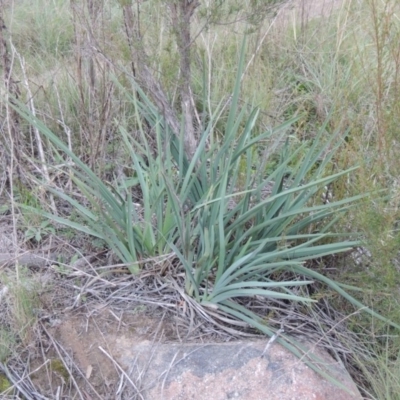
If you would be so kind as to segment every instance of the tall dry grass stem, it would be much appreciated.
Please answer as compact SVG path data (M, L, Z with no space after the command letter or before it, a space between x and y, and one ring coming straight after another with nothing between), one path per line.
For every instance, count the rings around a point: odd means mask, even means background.
M84 2L71 2L75 42L75 49L74 53L80 105L78 115L78 120L81 138L80 142L82 155L88 159L88 164L97 171L104 170L105 153L107 149L107 139L114 130L113 121L114 109L113 100L115 88L111 77L113 73L110 63L104 63L101 54L108 46L106 37L104 33L106 29L104 13L104 2L98 3L91 0Z

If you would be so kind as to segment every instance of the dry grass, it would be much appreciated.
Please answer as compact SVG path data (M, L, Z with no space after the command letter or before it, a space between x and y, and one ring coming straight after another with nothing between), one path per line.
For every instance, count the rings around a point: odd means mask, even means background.
M181 274L172 266L173 258L167 256L156 260L148 260L140 276L134 278L123 265L102 267L103 259L75 267L67 266L62 276L58 272L59 268L53 267L40 287L36 287L35 294L40 302L35 318L27 320L31 312L26 309L21 312L19 303L31 293L24 285L14 286L4 284L2 306L3 326L9 326L13 341L6 344L14 350L1 360L0 369L11 384L9 391L4 392L3 396L16 390L27 399L62 397L85 399L88 394L93 398L106 399L140 398L140 373L137 380L117 362L112 332L120 336L129 335L133 326L138 326L138 321L146 320L146 340L169 342L178 340L207 342L225 341L239 338L257 336L257 332L221 313L204 309L196 303L182 291ZM252 309L265 314L270 323L285 327L285 331L295 336L307 337L329 351L334 356L344 361L351 371L355 354L361 357L360 337L350 332L346 327L347 316L341 316L331 307L327 296L310 310L310 318L304 318L304 312L295 305L289 309L278 303L253 299L242 303ZM88 351L84 344L92 343L93 349ZM159 277L160 267L165 271L164 278ZM106 363L100 353L106 356L112 365ZM43 279L43 275L38 270L35 275ZM132 313L136 306L142 312ZM96 362L102 362L102 368L98 369ZM99 384L105 380L114 385ZM81 331L80 325L88 327ZM32 284L34 276L28 281Z

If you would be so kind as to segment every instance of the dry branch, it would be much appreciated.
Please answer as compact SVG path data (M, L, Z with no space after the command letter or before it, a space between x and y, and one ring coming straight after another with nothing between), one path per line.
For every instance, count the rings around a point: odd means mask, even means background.
M180 57L180 63L181 83L180 87L181 103L184 121L184 135L185 149L190 159L197 147L197 142L193 120L194 113L190 82L191 76L190 47L191 43L190 28L190 21L193 14L200 2L196 1L183 0L176 3L171 3L169 8L171 13L172 21L177 34L177 40ZM175 135L180 136L180 126L179 119L176 112L171 105L165 92L160 82L156 80L150 68L150 64L148 56L143 45L143 39L140 32L138 12L136 17L133 9L133 5L124 5L123 9L125 29L131 54L133 74L138 81L149 93L156 105L159 111L164 117L167 123L171 128Z
M22 149L22 135L20 129L20 122L18 113L11 107L9 107L8 102L12 103L20 97L20 90L17 81L13 79L12 71L13 67L13 57L10 57L9 49L7 44L8 40L8 32L3 17L4 5L0 5L0 62L3 73L3 80L5 89L6 105L6 121L9 135L11 154L17 162L17 171L20 177L21 176L20 169L21 158L20 153ZM13 165L13 160L7 164L9 165Z

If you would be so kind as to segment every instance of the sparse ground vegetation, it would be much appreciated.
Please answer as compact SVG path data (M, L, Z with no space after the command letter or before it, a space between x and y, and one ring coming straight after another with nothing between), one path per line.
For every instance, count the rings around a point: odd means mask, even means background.
M273 334L289 349L301 356L301 346L292 338L299 334L315 338L347 367L366 399L400 399L400 304L399 203L400 135L400 8L395 0L246 1L177 1L9 0L0 3L0 60L4 83L1 89L0 186L0 391L5 398L84 398L82 388L94 398L113 398L116 388L100 379L89 380L91 373L76 364L63 345L67 337L78 342L70 325L82 323L77 315L99 315L97 330L129 330L136 313L159 315L166 324L169 337L231 339L242 335ZM141 397L126 381L123 386L133 399ZM118 329L104 318L105 308L115 317ZM180 319L177 327L167 321L172 314ZM64 327L64 337L57 337L56 326Z

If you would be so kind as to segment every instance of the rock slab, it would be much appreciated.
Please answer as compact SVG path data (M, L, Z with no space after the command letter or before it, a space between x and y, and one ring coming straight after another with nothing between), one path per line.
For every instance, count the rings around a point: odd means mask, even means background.
M356 386L344 368L321 350L313 351L323 361L331 376L341 384L342 388L323 378L278 343L274 343L265 351L267 341L197 344L153 344L147 340L133 345L128 351L125 344L125 351L117 357L121 363L131 374L131 379L137 383L138 390L143 400L225 400L229 399L254 400L360 400L363 399Z

